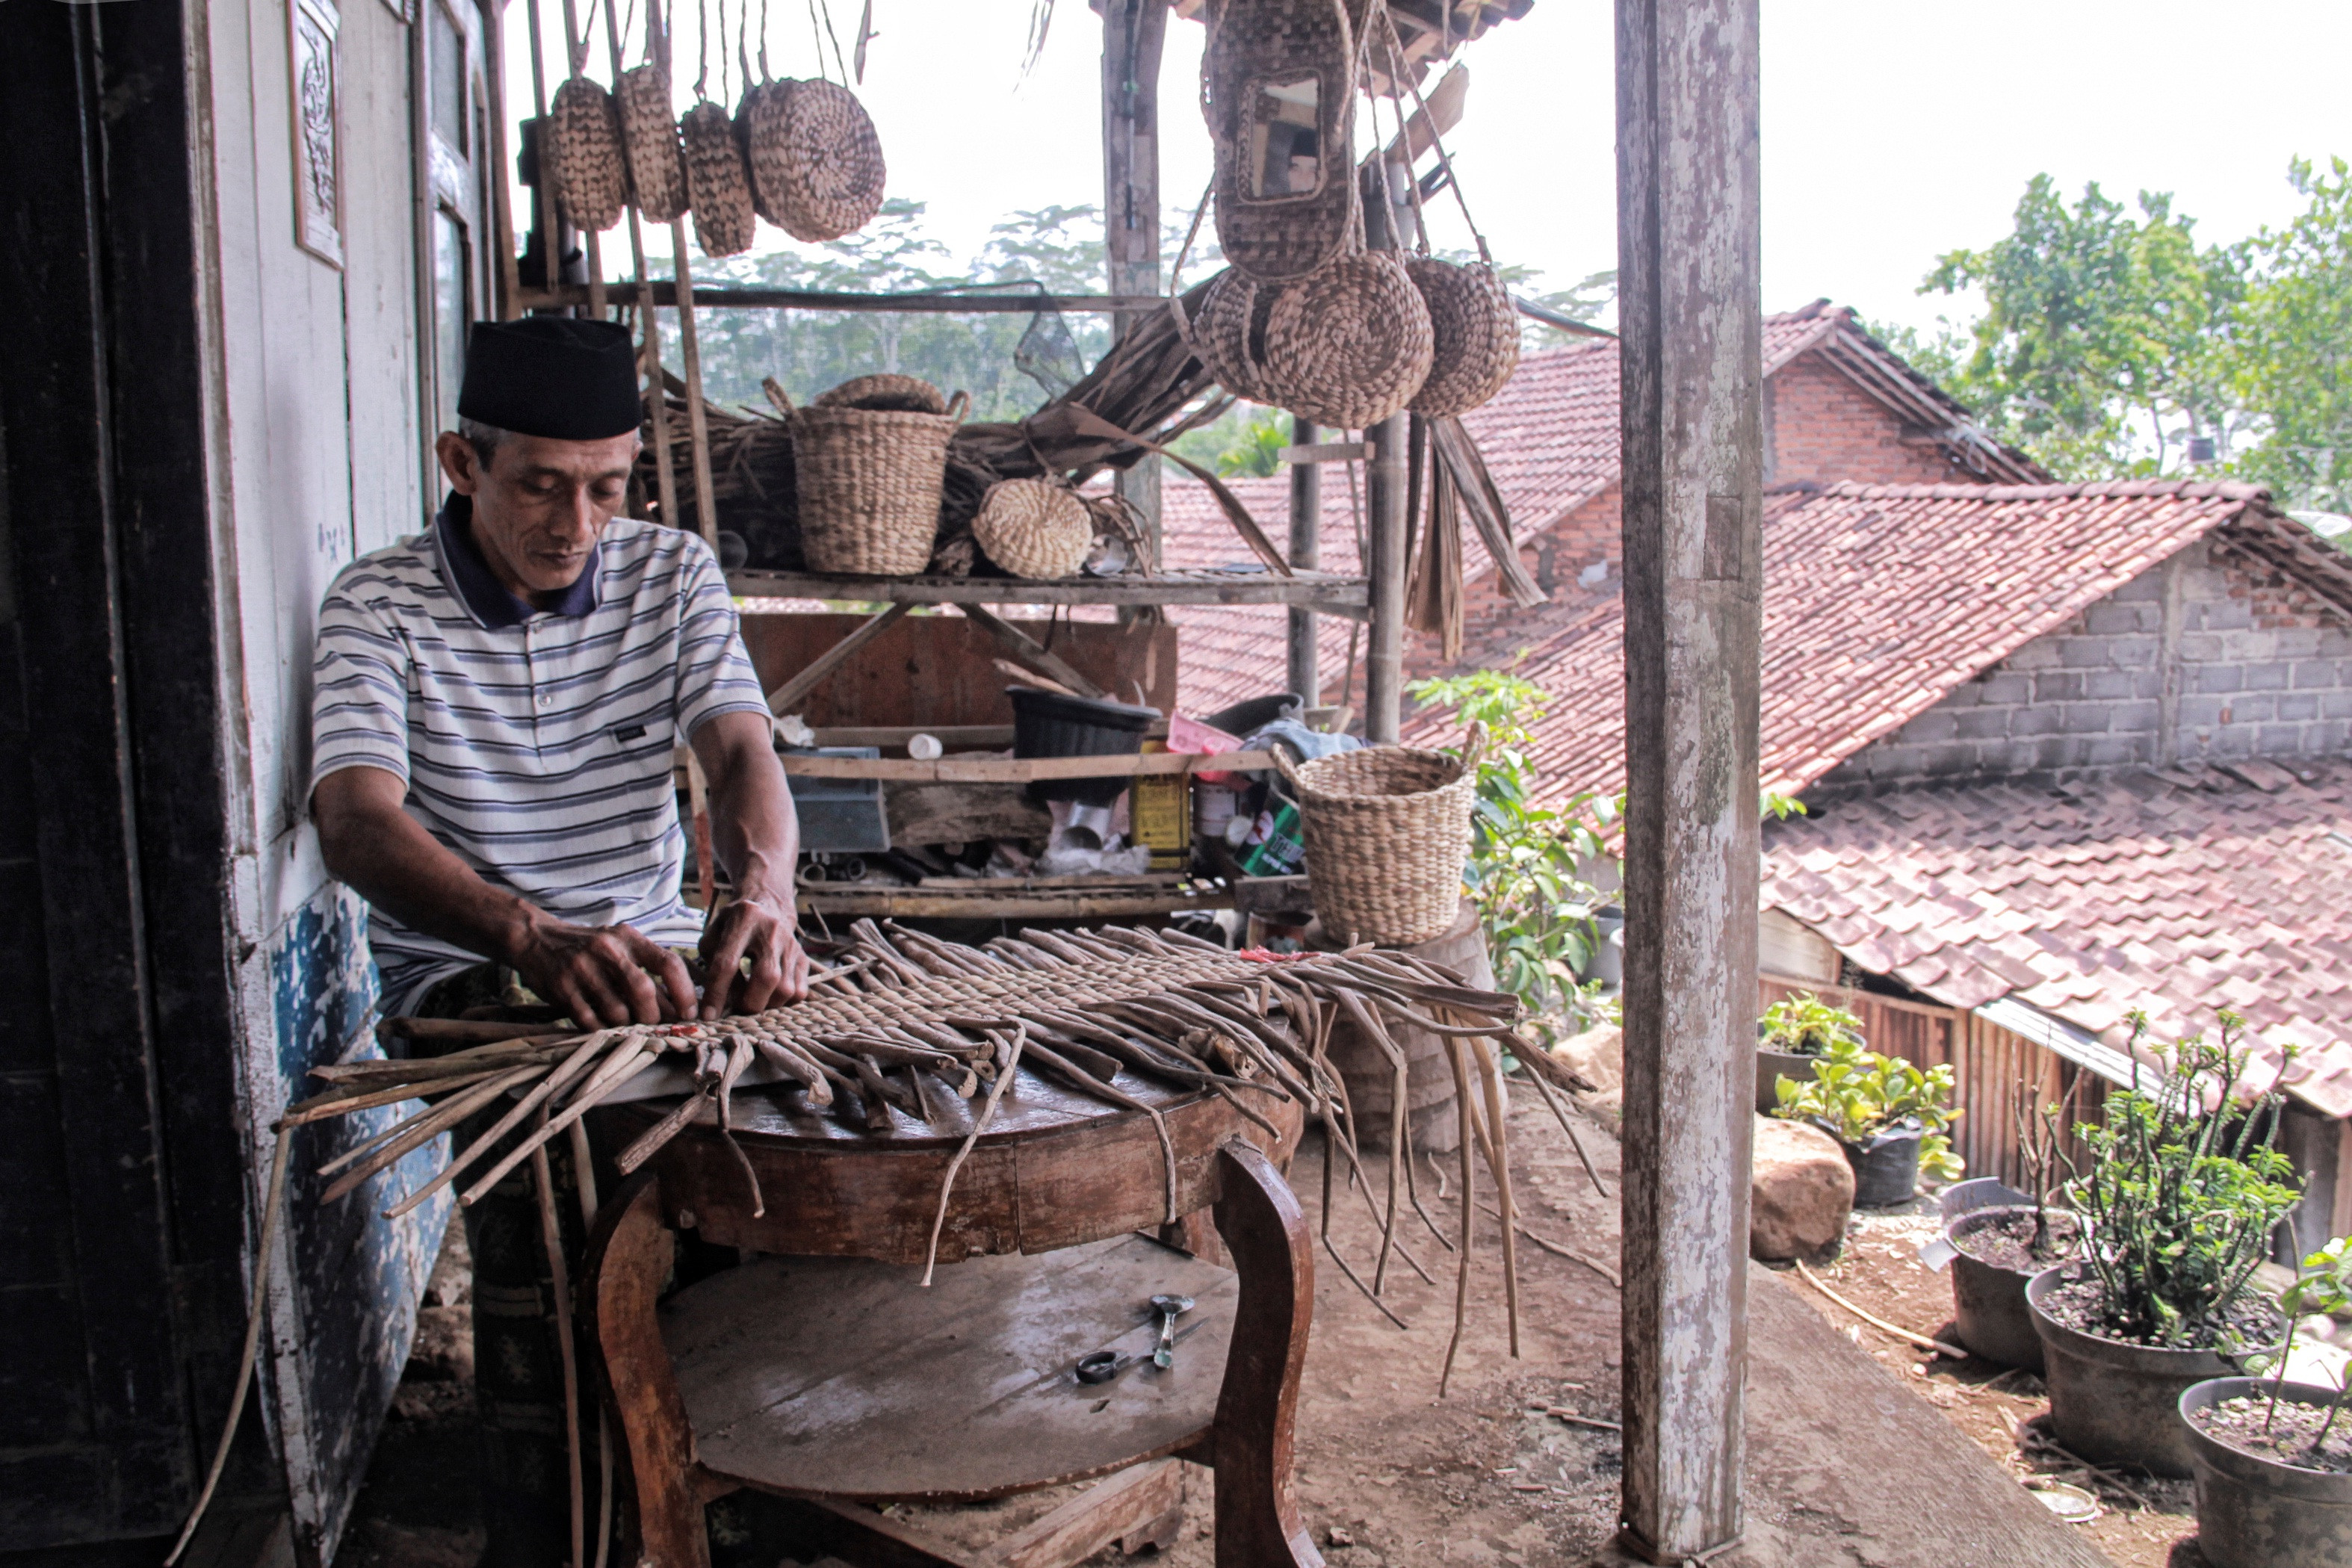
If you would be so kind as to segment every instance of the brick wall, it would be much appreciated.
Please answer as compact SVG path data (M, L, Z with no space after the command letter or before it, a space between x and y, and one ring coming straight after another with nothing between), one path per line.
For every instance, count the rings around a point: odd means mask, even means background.
M1996 778L2052 779L2116 767L2256 756L2286 759L2352 753L2352 620L2276 573L2211 543L2192 547L2086 609L2063 628L2030 643L1897 732L1855 754L1807 793L1829 797L1927 782L1979 782Z
M1927 439L1906 444L1897 416L1818 355L1805 354L1781 369L1767 382L1767 484L1834 483L1905 484L1968 482L1973 477L1952 464L1942 447Z

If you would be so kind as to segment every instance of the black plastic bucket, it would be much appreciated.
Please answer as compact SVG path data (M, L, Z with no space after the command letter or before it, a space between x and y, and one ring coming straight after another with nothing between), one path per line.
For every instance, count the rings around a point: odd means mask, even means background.
M1238 738L1244 738L1252 732L1284 716L1296 715L1302 709L1303 698L1297 693L1284 692L1246 699L1201 717L1201 723Z
M1958 1243L1969 1230L2017 1214L2031 1214L2031 1205L1987 1207L1968 1211L1948 1220L1945 1232L1955 1251L1951 1263L1955 1301L1954 1328L1958 1343L1981 1358L2041 1375L2045 1371L2042 1343L2026 1303L2025 1284L2040 1269L2022 1273L1973 1258Z
M1856 1189L1853 1204L1858 1208L1887 1207L1907 1202L1916 1196L1922 1130L1916 1127L1887 1129L1874 1135L1868 1144L1860 1146L1841 1141L1841 1147L1855 1175Z
M2323 1407L2335 1397L2332 1390L2308 1385L2226 1377L2197 1383L2180 1394L2176 1407L2195 1469L2199 1551L2212 1568L2352 1568L2352 1475L2313 1470L2248 1454L2204 1433L2189 1419L2196 1411L2241 1396L2267 1399L2275 1389L2281 1403Z
M1787 1077L1801 1084L1813 1082L1812 1064L1822 1058L1759 1048L1758 1051L1756 1108L1759 1113L1770 1113L1779 1104L1777 1084L1779 1077Z
M1024 758L1138 755L1146 731L1162 716L1156 708L1073 696L1017 685L1006 690L1014 712L1014 757ZM1110 805L1132 783L1131 775L1038 780L1029 785L1030 797L1040 801L1064 800L1101 806Z

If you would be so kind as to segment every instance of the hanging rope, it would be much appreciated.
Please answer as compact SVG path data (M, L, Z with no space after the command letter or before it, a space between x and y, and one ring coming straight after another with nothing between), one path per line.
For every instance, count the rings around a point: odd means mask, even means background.
M698 101L706 100L709 57L709 34L708 0L698 0L698 75L693 88ZM721 55L722 82L723 88L724 51L722 43Z
M1482 262L1492 265L1492 256L1487 245L1467 206L1466 199L1444 145L1437 120L1423 98L1417 84L1407 75L1402 84L1411 90L1417 110L1428 125L1433 146L1449 186L1453 189L1465 223L1469 228ZM1401 61L1404 53L1386 0L1377 0L1381 21L1386 31L1394 57ZM1410 155L1409 141L1405 149Z

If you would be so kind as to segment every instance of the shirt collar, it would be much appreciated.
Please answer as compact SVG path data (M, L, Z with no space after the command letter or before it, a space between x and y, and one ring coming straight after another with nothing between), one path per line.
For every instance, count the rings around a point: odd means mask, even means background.
M451 493L436 517L435 533L445 573L456 593L479 624L489 629L508 629L523 623L542 612L508 590L493 573L472 538L472 505L470 497ZM584 617L599 606L601 544L593 549L581 573L545 613L572 618Z

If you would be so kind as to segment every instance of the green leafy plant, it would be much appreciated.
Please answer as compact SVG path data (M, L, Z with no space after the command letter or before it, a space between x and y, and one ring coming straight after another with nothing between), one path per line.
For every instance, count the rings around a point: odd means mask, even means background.
M2270 1239L2302 1196L2290 1161L2274 1147L2282 1097L2274 1091L2241 1103L2234 1096L2252 1051L2239 1046L2245 1020L2226 1009L2219 1014L2219 1039L2210 1041L2200 1033L2149 1051L2158 1064L2153 1082L2144 1076L2137 1050L2148 1026L2144 1014L2133 1014L2133 1087L2108 1096L2105 1123L2079 1126L2088 1169L2075 1167L2064 1193L2087 1223L2090 1236L2082 1257L2100 1286L2106 1326L2120 1337L2158 1346L2200 1348L2234 1343L2231 1321L2268 1250Z
M1832 1045L1841 1040L1861 1045L1864 1040L1859 1019L1850 1011L1822 1001L1815 993L1800 993L1777 1000L1766 1009L1759 1021L1766 1030L1759 1042L1763 1049L1806 1056L1826 1056Z
M1955 1077L1949 1064L1923 1071L1910 1061L1865 1051L1857 1036L1835 1038L1812 1065L1814 1076L1810 1083L1781 1078L1777 1087L1776 1117L1817 1123L1851 1147L1865 1148L1877 1134L1916 1124L1923 1130L1918 1166L1924 1175L1939 1181L1958 1180L1965 1165L1951 1150L1947 1130L1961 1113L1950 1106Z
M1464 724L1484 724L1489 738L1478 768L1472 852L1465 876L1487 940L1498 985L1520 998L1547 1043L1586 1026L1600 1015L1599 984L1580 981L1600 937L1591 912L1603 901L1584 873L1605 853L1595 798L1580 795L1556 808L1537 804L1537 775L1528 749L1545 706L1546 696L1532 682L1504 670L1418 682L1408 689L1417 702L1450 708Z
M2297 1278L2280 1296L2278 1303L2288 1322L2287 1337L2275 1357L2264 1354L2243 1357L2247 1370L2258 1375L2273 1373L2264 1428L2267 1432L2275 1417L2280 1386L2285 1380L2298 1323L2305 1314L2336 1316L2352 1313L2352 1238L2337 1237L2304 1259ZM2352 1389L2352 1376L2338 1374L2336 1398L2329 1404L2327 1416L2307 1447L2307 1454L2318 1456Z

